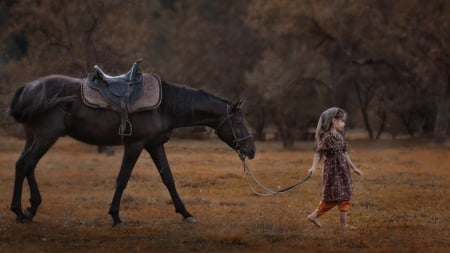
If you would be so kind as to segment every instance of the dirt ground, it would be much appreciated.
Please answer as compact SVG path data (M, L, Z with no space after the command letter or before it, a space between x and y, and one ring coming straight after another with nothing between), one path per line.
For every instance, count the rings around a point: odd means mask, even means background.
M290 193L269 197L259 197L251 193L246 183L242 167L235 153L218 140L198 141L173 140L167 144L167 151L178 190L187 208L199 222L195 224L186 223L175 212L168 193L147 153L142 153L122 200L121 215L124 225L114 229L108 211L121 158L121 148L113 158L97 154L95 148L64 137L41 161L36 171L43 201L32 224L17 224L13 213L9 210L12 192L15 163L24 141L0 136L0 252L292 252L450 252L450 149L448 145L438 147L425 140L375 141L350 140L352 158L365 175L361 178L354 176L355 189L352 209L349 214L349 221L357 230L342 230L339 225L338 211L334 209L319 219L324 227L318 229L306 220L306 215L314 209L320 200L321 183L320 170L302 186ZM278 143L257 143L257 157L248 163L255 175L263 182L275 188L287 186L304 177L312 161L314 143L297 143L297 150L283 151ZM24 186L23 207L28 206L29 190Z

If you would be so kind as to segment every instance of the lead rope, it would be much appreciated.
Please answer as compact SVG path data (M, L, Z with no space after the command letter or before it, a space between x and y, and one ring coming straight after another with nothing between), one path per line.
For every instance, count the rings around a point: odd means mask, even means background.
M263 184L257 179L249 168L247 164L247 160L245 156L239 154L240 159L242 162L244 170L246 181L249 187L253 193L259 196L271 196L276 195L282 193L286 193L292 191L296 188L304 183L310 178L312 174L310 173L302 180L293 185L277 191L271 189ZM249 178L250 176L256 184L266 192L261 192L255 189L255 187L250 183Z

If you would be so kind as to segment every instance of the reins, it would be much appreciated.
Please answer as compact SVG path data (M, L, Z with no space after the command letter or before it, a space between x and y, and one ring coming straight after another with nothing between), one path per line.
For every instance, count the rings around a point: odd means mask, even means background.
M302 180L293 185L277 191L272 189L267 186L263 184L257 179L249 168L247 163L247 159L245 155L241 151L240 142L248 139L253 137L251 135L247 135L243 137L239 138L238 137L232 123L231 116L234 114L229 112L229 107L227 104L227 114L225 118L221 120L215 129L215 133L217 134L219 129L227 123L231 126L231 129L233 137L234 148L238 155L243 165L246 181L249 187L254 194L261 196L271 196L292 191L293 190L304 183L310 178L312 174L310 173ZM261 192L256 189L249 181L250 176L256 184L265 192Z
M257 179L249 168L248 166L246 157L240 154L239 153L239 157L242 162L244 170L244 172L246 176L246 181L249 187L253 193L259 196L271 196L292 191L296 188L304 183L310 178L312 174L310 173L302 180L293 185L277 191L278 190L273 190L267 186L263 184ZM256 184L263 190L266 192L264 192L259 191L249 182L249 177L251 177Z

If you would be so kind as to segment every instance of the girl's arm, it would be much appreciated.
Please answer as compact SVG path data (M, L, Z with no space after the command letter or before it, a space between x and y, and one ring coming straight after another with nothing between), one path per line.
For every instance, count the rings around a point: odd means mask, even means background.
M316 152L314 156L314 158L313 163L311 167L308 171L308 172L311 176L317 168L317 166L321 158L321 157L320 153Z
M351 157L347 154L349 153L345 153L345 156L348 163L350 167L357 175L362 176L362 172L358 169L356 167L350 158Z

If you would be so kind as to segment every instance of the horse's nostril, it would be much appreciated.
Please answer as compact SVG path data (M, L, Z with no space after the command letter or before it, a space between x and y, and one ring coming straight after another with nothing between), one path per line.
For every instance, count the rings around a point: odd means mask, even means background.
M253 159L255 156L255 149L250 149L247 155L249 159Z

